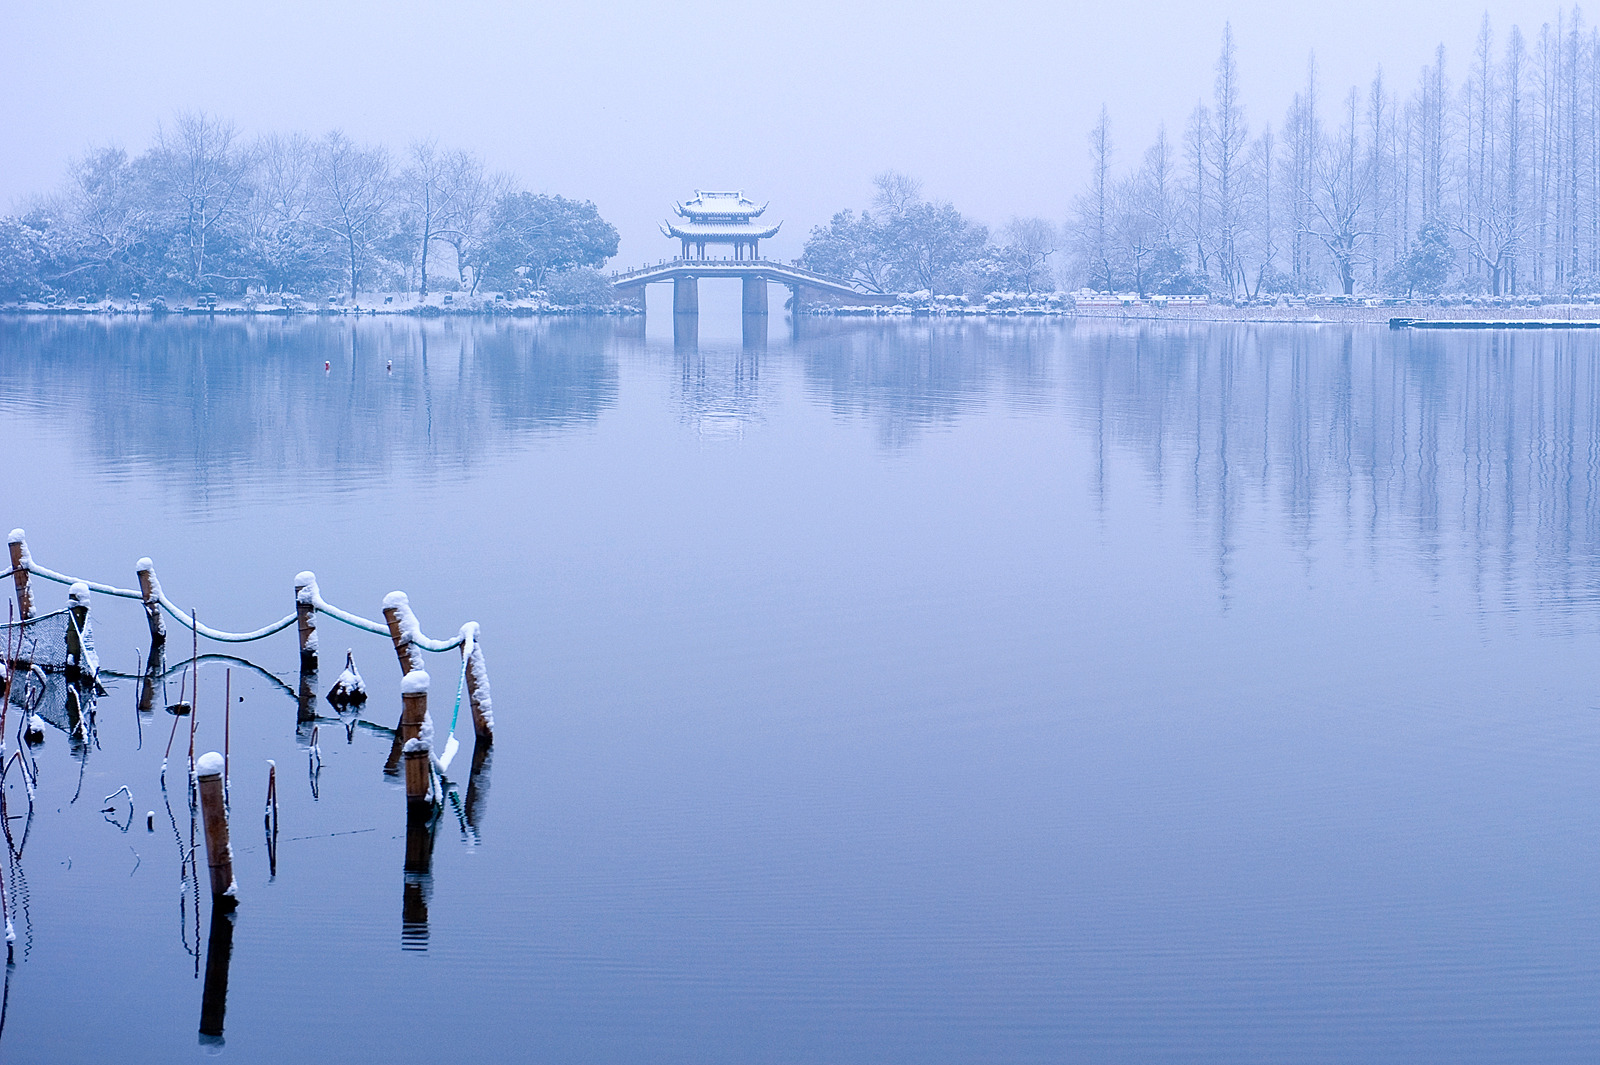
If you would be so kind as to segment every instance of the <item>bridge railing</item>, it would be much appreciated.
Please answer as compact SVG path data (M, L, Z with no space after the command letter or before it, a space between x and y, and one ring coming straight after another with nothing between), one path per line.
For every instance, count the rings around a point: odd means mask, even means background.
M820 273L793 263L764 259L711 259L677 257L659 260L657 264L647 264L622 272L613 271L611 279L614 284L631 280L654 273L690 267L695 269L741 271L759 267L771 269L778 273L811 280L834 287L852 289L864 295L885 295L861 289L852 282Z

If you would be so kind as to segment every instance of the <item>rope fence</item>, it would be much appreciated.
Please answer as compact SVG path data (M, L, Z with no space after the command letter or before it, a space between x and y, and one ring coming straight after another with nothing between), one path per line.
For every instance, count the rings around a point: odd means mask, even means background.
M454 637L442 640L424 634L404 592L392 592L384 598L383 621L372 620L329 603L322 597L314 574L307 570L295 576L295 611L254 631L234 632L213 628L177 606L163 591L150 558L141 558L136 565L140 588L124 588L71 576L38 564L31 556L23 529L14 529L9 538L11 568L0 575L13 578L22 624L35 619L29 576L69 586L71 602L82 610L83 620L72 618L72 635L81 646L84 635L77 631L87 620L89 592L137 601L144 605L154 646L163 645L166 635L162 612L182 627L217 643L249 643L269 637L298 624L302 672L316 672L318 640L315 618L319 614L361 631L391 637L403 674L422 667L412 650L442 653L459 649L462 662L455 709L452 715L452 733L464 690L472 707L476 732L480 739L492 739L493 721L488 679L477 622L467 622Z

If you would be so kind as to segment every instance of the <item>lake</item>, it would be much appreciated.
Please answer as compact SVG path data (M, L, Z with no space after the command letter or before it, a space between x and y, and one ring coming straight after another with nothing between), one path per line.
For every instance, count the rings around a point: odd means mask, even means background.
M7 879L17 933L0 1056L30 1062L310 1061L865 1062L1593 1061L1600 1052L1600 342L1581 332L1415 334L1376 328L1027 320L786 321L745 340L736 313L708 298L697 337L674 336L671 320L10 318L0 322L0 455L7 471L3 528L23 526L38 564L126 588L147 554L173 600L218 629L252 630L292 611L294 574L314 569L328 601L371 618L402 588L434 637L480 621L496 707L496 743L474 772L467 713L453 791L417 863L386 733L322 711L316 738L297 718L298 653L290 630L201 665L196 750L228 748L239 910L223 932L186 879L188 719L137 711L137 683L108 676L88 744L47 728L27 843ZM372 692L363 719L393 728L401 675L389 641L322 618L322 692L351 648ZM149 641L139 604L96 595L91 617L103 669L136 675ZM447 728L460 660L429 655L434 721ZM262 823L269 758L277 765L280 831L273 876ZM34 579L41 610L61 607L66 589ZM13 817L28 803L16 768L5 785ZM171 623L173 662L187 656L188 634Z

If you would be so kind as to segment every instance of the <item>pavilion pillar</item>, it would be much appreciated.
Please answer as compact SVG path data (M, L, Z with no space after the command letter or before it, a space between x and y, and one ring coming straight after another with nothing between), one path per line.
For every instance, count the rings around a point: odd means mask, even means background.
M692 276L681 276L674 279L674 315L698 315L698 300L697 279Z
M742 279L743 291L742 308L744 316L766 316L768 312L768 295L766 278L758 276L746 276Z

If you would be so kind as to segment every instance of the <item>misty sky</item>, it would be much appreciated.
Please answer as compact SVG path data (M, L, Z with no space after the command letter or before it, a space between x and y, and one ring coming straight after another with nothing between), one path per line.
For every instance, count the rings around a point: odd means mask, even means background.
M1424 0L1360 0L1312 5L1265 0L1218 3L619 4L350 2L231 5L189 1L0 2L0 208L58 183L68 159L94 144L143 149L160 119L189 106L232 116L246 132L336 128L399 148L418 135L477 150L495 168L513 170L532 189L592 199L623 234L622 263L670 253L654 225L695 188L743 189L787 222L773 253L793 257L810 226L869 197L871 175L890 166L921 176L927 191L996 226L1018 213L1064 219L1086 166L1085 135L1102 101L1109 103L1121 162L1134 162L1163 118L1175 132L1198 97L1208 94L1223 21L1235 26L1251 127L1278 123L1315 47L1328 103L1381 64L1392 85L1407 92L1441 40L1456 79L1464 72L1479 19L1487 8L1499 36L1515 22L1531 37L1556 14L1553 3L1513 0L1476 5Z

